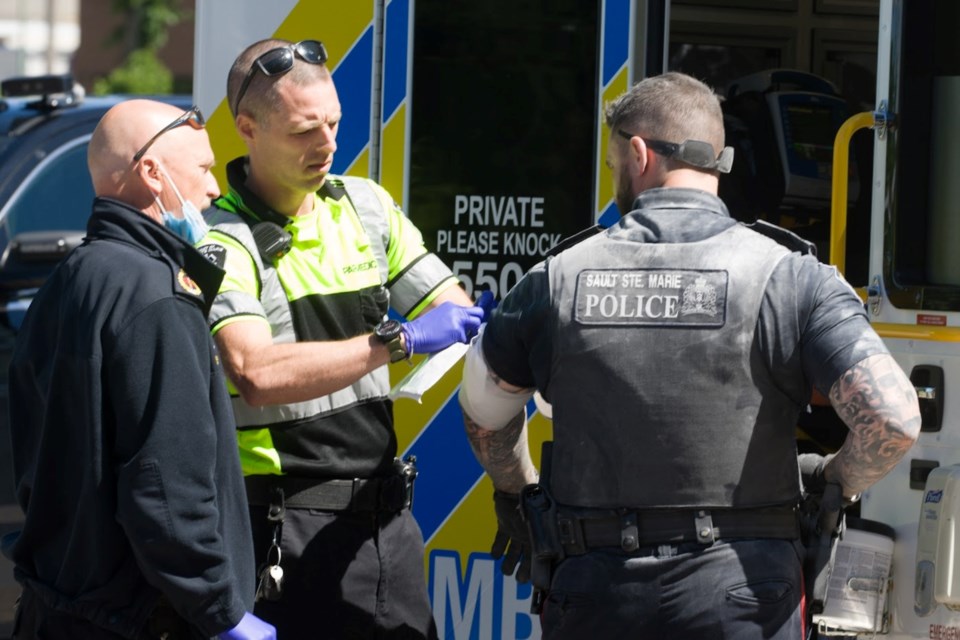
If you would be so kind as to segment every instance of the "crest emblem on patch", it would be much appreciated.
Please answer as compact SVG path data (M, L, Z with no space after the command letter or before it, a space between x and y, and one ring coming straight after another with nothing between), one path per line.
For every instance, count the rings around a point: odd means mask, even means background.
M189 293L199 296L201 293L200 287L188 276L182 267L177 274L177 281L182 288Z
M217 244L207 244L198 248L198 251L212 263L218 267L223 268L226 261L227 251L225 247Z
M697 277L693 284L685 288L682 294L682 299L680 313L682 315L694 315L692 314L715 316L717 315L717 291L715 286L707 283L706 279L702 277Z

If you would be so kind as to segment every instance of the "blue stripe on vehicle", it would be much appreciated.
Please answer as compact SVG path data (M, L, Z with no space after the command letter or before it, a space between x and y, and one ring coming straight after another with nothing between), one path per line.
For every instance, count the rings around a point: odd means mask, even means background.
M605 0L604 5L604 15L603 26L604 30L603 57L603 72L602 83L605 87L614 77L623 65L627 62L629 51L630 12L630 0Z
M604 227L609 227L616 223L621 218L620 213L615 203L611 202L601 214L597 222Z
M382 121L387 122L406 97L407 91L407 63L409 40L409 0L391 0L386 9L385 41L384 54L384 81Z
M413 513L422 530L425 540L429 538L455 508L484 471L473 454L463 428L463 418L455 392L405 454L416 455L419 477L425 481L416 483Z
M456 509L484 472L474 456L464 431L462 413L455 391L428 426L402 455L416 455L420 481L416 482L413 513L422 531L424 540L429 540ZM531 400L527 406L527 415L532 417L536 410L536 404Z
M337 137L338 150L334 157L332 173L345 173L368 144L370 137L372 89L373 30L372 26L367 28L333 72L333 76L342 109L343 117Z

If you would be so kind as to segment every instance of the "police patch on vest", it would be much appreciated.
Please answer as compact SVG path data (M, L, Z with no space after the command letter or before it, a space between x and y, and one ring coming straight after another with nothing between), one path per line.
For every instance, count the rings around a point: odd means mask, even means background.
M212 263L219 268L223 268L227 255L227 250L224 246L216 244L209 244L198 247L198 251Z
M586 270L578 274L575 298L575 319L579 324L650 326L683 326L714 328L723 327L725 320L728 272L719 270L679 270L669 269L625 270L614 269L610 270Z

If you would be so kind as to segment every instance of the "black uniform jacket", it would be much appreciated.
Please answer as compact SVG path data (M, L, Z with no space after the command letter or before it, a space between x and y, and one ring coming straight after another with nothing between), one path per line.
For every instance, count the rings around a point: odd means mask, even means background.
M121 202L100 198L95 201L85 243L68 255L37 294L18 337L10 367L10 413L17 499L27 519L11 551L17 579L49 607L81 616L126 637L137 638L162 593L179 614L210 637L237 624L246 610L252 610L255 583L252 541L232 415L223 377L205 317L224 273L173 233Z

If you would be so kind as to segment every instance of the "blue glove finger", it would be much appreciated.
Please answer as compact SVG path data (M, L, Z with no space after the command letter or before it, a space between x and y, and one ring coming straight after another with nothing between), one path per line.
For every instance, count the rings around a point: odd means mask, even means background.
M488 289L481 292L476 302L476 306L483 310L484 314L482 321L484 322L488 321L491 313L497 306L497 302L492 292Z
M218 640L276 640L276 631L274 626L247 612L236 626L217 635Z
M467 314L463 321L464 337L460 342L466 342L478 332L480 326L484 321L487 314L481 307L472 307L470 308L463 308L464 312Z

